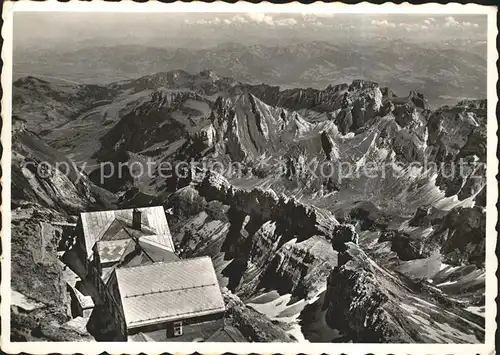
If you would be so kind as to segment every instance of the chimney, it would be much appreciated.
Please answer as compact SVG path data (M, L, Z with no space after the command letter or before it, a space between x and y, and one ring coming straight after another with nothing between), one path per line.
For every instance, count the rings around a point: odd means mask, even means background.
M141 211L140 211L136 208L135 207L133 211L132 224L132 228L133 228L137 230L141 230Z

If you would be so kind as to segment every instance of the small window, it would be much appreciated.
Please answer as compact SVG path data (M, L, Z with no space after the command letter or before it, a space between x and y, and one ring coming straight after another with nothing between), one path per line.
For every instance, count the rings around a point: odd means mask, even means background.
M179 322L174 322L174 326L173 324L174 332L173 330L174 336L182 336L183 332L182 325L182 321L177 321Z

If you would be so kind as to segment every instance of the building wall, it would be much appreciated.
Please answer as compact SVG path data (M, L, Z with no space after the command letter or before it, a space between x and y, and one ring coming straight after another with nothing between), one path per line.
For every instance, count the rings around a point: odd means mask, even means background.
M112 274L107 286L94 266L89 267L89 280L95 285L99 300L94 299L96 306L91 316L92 328L92 333L97 340L114 341L126 341L127 337L127 330L121 302L121 297L112 284L116 283L116 274Z
M107 301L111 310L111 315L113 322L113 327L115 328L119 338L122 341L126 341L127 337L127 328L125 318L123 311L123 306L121 302L121 298L117 280L116 273L113 272L106 286L107 293L110 297Z
M126 341L127 330L120 297L114 297L101 277L100 264L98 259L96 263L90 261L86 251L83 229L80 218L77 224L75 231L76 237L75 243L71 249L65 253L63 262L69 266L81 279L86 286L88 293L92 296L95 306L90 316L88 327L89 332L98 340L103 341ZM91 310L75 309L76 312L83 315L87 315Z
M163 339L182 339L182 341L191 341L197 338L203 337L201 333L197 330L207 328L216 330L221 328L224 324L224 312L220 312L213 314L204 316L182 319L183 327L183 336L179 337L174 337L173 330L174 321L163 322L163 323L145 326L130 328L128 330L128 335L133 335L141 332L147 334L151 334L153 339L159 341ZM176 322L181 320L177 320Z

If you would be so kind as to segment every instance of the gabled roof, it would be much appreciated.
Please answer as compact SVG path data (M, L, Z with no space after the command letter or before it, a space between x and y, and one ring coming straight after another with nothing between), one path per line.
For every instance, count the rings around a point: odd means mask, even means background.
M179 257L167 247L154 241L159 236L144 236L135 240L129 239L114 241L101 241L96 244L102 264L108 262L113 264L103 267L102 272L102 278L106 283L115 268L120 267L130 267L150 264L156 262L165 262L178 261ZM113 250L118 255L113 255L113 258L107 257L110 252L101 246L105 245L114 245L117 244L122 244L123 248Z
M211 259L207 257L203 257L170 262L161 262L143 266L116 269L115 272L126 321L128 329L132 328L164 322L223 312L225 308L223 299Z
M104 240L108 241L113 240L127 239L133 237L149 236L155 235L157 242L174 251L174 247L164 210L162 206L138 208L141 213L141 231L132 228L132 219L133 209L115 210L93 212L81 213L81 219L87 254L89 258L92 254L92 249L97 241Z
M152 263L161 262L167 262L178 261L179 257L175 253L171 251L161 244L155 242L146 238L150 237L141 237L138 241L138 246L135 247L136 252L133 257L128 258L125 256L126 259L122 267L130 267L144 265Z
M154 235L155 231L147 225L142 224L140 230L132 228L132 220L125 218L121 216L115 216L115 218L110 220L106 226L101 232L98 236L98 240L110 241L115 240L125 239L133 237L139 237L145 235Z
M129 243L133 243L132 239L121 239L123 240L100 241L96 242L96 247L102 264L107 263L120 261Z

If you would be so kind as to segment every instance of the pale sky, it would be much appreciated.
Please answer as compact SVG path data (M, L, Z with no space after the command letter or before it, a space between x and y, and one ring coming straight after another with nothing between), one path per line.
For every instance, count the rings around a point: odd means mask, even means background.
M30 13L16 13L14 17L14 38L15 46L24 47L64 47L69 49L73 47L99 45L132 44L140 44L161 47L187 47L212 46L229 41L242 42L246 44L285 44L293 42L319 40L340 41L349 38L360 38L368 36L382 36L419 41L436 41L457 38L466 38L476 41L486 41L486 15L380 14L337 14L331 15L275 13L87 13L34 12Z

